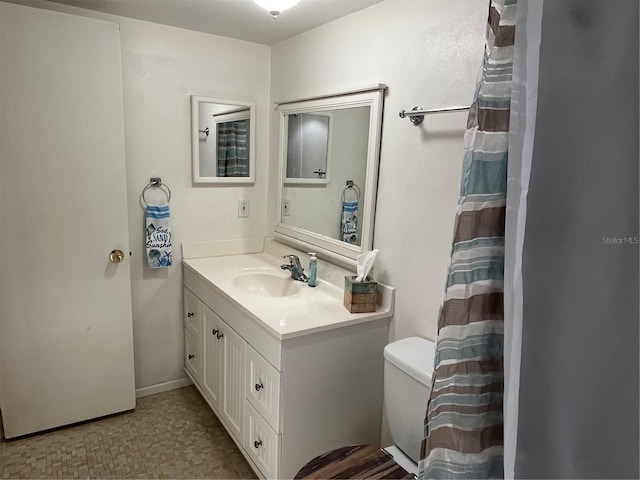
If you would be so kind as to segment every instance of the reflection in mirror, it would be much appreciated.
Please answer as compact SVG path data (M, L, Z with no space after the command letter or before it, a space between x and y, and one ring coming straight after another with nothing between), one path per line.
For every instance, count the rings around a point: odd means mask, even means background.
M371 249L376 192L383 91L384 85L369 91L280 104L280 158L281 164L280 221L275 229L277 239L329 255L355 259L359 253ZM324 176L313 172L322 169ZM311 157L310 165L304 164Z
M288 116L286 174L285 183L329 183L329 172L332 130L331 112L308 113L292 114Z
M291 142L291 128L287 129L289 133L287 153L287 175L283 191L284 201L289 203L288 215L283 215L282 223L318 233L324 236L361 246L361 226L358 222L362 206L354 188L347 188L347 183L362 187L366 193L365 182L368 148L370 106L355 106L316 114L293 114L286 116L290 126L295 116L307 115L313 117L326 118L330 115L334 126L332 138L328 150L332 168L331 181L309 180L303 185L298 185L291 181L289 173L292 155ZM308 184L313 182L325 184L311 189ZM323 130L317 129L312 133L321 138Z
M229 101L195 96L191 96L192 116L192 139L193 183L250 183L254 181L254 141L255 125L254 104L250 102Z

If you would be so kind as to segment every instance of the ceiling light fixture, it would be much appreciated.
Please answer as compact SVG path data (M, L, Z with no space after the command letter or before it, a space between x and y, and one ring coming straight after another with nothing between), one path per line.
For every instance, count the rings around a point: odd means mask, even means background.
M252 0L257 4L268 11L272 15L275 20L280 13L298 4L300 0Z

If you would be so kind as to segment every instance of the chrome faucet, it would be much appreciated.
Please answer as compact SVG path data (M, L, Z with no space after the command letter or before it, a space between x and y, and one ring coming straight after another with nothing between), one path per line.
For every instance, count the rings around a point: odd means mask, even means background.
M304 270L301 264L298 256L294 255L286 255L281 258L289 259L289 264L285 264L281 265L281 269L285 270L289 270L291 273L291 278L298 281L307 282L308 278L304 273Z

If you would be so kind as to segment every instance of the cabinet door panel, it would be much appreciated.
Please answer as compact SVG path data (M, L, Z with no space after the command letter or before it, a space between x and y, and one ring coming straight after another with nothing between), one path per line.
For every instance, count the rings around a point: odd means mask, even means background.
M204 391L216 411L220 411L220 395L222 384L223 360L223 338L221 330L222 321L219 316L202 303L201 308L204 324L204 329L203 338L205 357L204 361L203 384Z
M245 342L236 332L223 322L221 326L224 369L223 373L222 400L221 414L223 419L230 431L242 445L243 441L244 423L245 389Z

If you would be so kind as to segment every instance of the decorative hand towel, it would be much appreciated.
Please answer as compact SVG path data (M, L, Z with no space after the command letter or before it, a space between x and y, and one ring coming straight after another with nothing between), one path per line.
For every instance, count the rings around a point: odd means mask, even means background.
M342 231L342 241L352 244L356 244L358 240L357 236L358 224L358 220L357 216L358 210L358 201L344 201L343 204L341 221Z
M169 205L153 205L149 204L146 209L146 241L147 263L148 268L162 268L172 266L172 246Z

